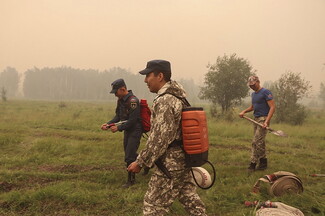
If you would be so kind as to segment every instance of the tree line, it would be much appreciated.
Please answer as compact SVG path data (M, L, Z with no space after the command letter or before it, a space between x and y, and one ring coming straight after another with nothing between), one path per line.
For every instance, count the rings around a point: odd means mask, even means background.
M26 71L24 82L20 82L21 78L15 68L7 67L0 75L0 84L2 100L5 101L7 96L10 97L16 96L20 85L23 93L23 97L28 99L45 100L116 100L115 96L108 93L111 89L110 83L119 78L123 78L127 85L128 89L132 89L136 96L141 99L142 98L152 101L154 97L148 90L144 82L144 77L138 74L134 74L129 71L122 68L116 67L104 71L100 71L92 69L85 70L68 67L44 68L40 69L35 67ZM249 76L256 75L257 73L247 59L239 57L235 54L218 56L216 63L207 65L207 72L204 77L204 82L203 86L197 86L193 80L178 80L184 87L187 92L188 100L193 104L199 103L203 100L212 102L211 111L212 116L220 117L230 112L232 108L241 104L243 100L249 96L250 90L246 83ZM303 97L307 96L311 89L310 82L302 78L300 73L295 73L289 71L281 75L280 79L273 82L265 82L265 85L273 94L277 106L275 117L276 122L284 122L292 124L302 124L308 115L305 107L299 103ZM320 89L319 98L325 105L325 85L321 82ZM221 114L215 114L218 106L221 108Z
M125 80L128 89L132 90L136 96L140 99L144 98L150 101L154 98L154 94L150 93L144 81L144 76L138 74L134 74L127 70L122 68L116 67L104 71L100 71L92 69L85 70L68 67L59 67L51 68L47 67L40 69L35 67L27 70L24 74L24 81L22 82L23 77L20 77L19 74L15 68L8 67L4 71L0 73L0 87L3 90L2 95L6 94L7 97L16 97L21 93L20 97L37 100L116 100L115 96L109 93L111 89L111 83L115 80L121 78ZM179 81L187 91L189 101L198 102L198 97L199 87L195 85L193 80L180 79ZM18 91L20 87L21 92Z

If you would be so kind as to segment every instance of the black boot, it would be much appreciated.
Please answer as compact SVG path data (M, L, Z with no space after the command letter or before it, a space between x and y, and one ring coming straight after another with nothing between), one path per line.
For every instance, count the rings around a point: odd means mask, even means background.
M135 184L135 173L133 172L131 172L131 185Z
M252 172L255 171L256 163L253 163L251 162L248 168L248 171Z
M135 183L135 173L131 172L128 172L128 178L126 183L122 185L123 188L127 188L131 186Z
M263 170L267 169L267 158L260 158L259 164L257 168L255 169L259 170Z

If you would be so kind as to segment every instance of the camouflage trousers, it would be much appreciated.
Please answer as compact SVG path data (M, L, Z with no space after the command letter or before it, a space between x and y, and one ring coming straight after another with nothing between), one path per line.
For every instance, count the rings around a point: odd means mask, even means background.
M265 158L266 156L266 152L265 139L267 132L267 130L258 125L254 124L254 137L252 142L251 157L251 163L256 163L258 162L260 158ZM267 117L259 117L254 119L256 121L263 124L266 118Z
M172 179L168 179L163 173L158 170L152 175L149 183L149 187L145 195L144 200L143 215L150 216L158 216L165 215L169 212L169 208L173 203L175 199L178 199L188 213L190 215L201 216L206 216L205 206L196 191L196 186L192 177L192 175L189 169L178 171L171 171Z

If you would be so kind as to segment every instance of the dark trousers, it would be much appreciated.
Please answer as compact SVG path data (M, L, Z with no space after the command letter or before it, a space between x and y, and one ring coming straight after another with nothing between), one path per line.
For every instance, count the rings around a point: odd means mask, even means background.
M142 134L142 129L140 128L135 128L134 130L124 131L124 146L125 158L126 166L130 165L130 164L136 160L137 156L138 156L137 151L139 147Z

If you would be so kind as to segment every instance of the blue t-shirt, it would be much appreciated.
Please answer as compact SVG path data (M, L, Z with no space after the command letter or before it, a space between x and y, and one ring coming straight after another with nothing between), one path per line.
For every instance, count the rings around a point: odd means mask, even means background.
M251 96L252 96L252 102L254 109L254 116L256 117L267 116L269 112L270 108L267 102L268 101L273 99L272 93L267 89L263 88L262 88L257 92L253 92Z

